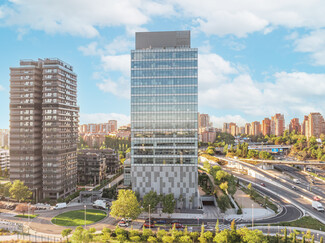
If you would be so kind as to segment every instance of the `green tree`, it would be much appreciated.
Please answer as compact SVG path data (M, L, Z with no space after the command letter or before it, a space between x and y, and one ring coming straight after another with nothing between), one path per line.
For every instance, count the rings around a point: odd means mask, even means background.
M92 241L93 239L93 235L92 230L88 230L82 229L84 228L80 226L78 227L77 227L71 237L71 241L74 242L78 243L80 242L84 243L88 243Z
M247 187L247 188L250 192L250 195L252 195L252 184L250 182Z
M175 208L176 202L175 198L174 200L174 195L172 194L166 194L168 195L164 195L162 199L162 204L163 208L162 211L163 213L167 213L169 214L173 213Z
M158 242L157 238L153 236L148 236L150 237L146 240L151 243L155 243Z
M139 203L135 194L136 193L131 190L119 190L117 200L112 202L111 210L110 215L116 218L121 217L136 219L139 215L141 212L140 203Z
M174 238L172 236L166 235L164 237L163 235L162 242L165 243L170 243L174 242Z
M227 192L228 186L228 182L226 181L224 182L219 185L220 189L226 192Z
M216 176L217 181L221 182L219 183L226 181L227 177L231 175L230 174L222 170L218 170L220 171L217 171Z
M148 212L149 212L149 204L152 211L155 209L159 202L159 197L155 191L151 190L150 192L146 194L143 198L143 202L142 205L145 211Z
M266 238L260 230L250 230L245 227L244 228L240 228L240 229L235 232L237 232L241 239L240 243L241 242L245 242L250 243L256 242L261 243L266 243L268 242Z
M287 228L285 228L284 231L284 243L287 243Z
M4 196L5 197L10 197L10 189L12 185L9 181L8 183L4 184L0 184L0 194Z
M232 220L231 225L230 227L232 231L236 231L236 225L235 220Z
M159 228L157 232L157 237L161 242L162 240L162 238L167 235L167 234L166 230L162 230Z
M199 237L199 233L197 232L192 232L191 231L190 236L193 242L196 242L197 241Z
M71 234L72 230L73 229L68 228L63 230L62 230L61 234L64 239L65 236L68 243L68 236Z
M217 203L219 207L222 211L225 211L229 206L229 198L225 195L222 196L217 199Z
M9 190L10 194L12 198L17 200L20 202L22 201L20 200L25 200L31 197L32 196L32 192L29 190L27 186L25 186L23 182L19 180L15 180Z
M102 229L101 242L110 242L111 238L111 230L107 228L103 227L105 228Z
M219 220L218 218L215 226L215 233L219 233L220 231L219 224Z

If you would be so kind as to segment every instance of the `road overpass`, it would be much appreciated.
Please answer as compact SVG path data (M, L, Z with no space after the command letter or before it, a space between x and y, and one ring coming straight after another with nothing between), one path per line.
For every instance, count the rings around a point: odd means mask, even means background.
M286 165L301 165L305 167L311 165L325 165L325 162L321 161L300 161L278 160L269 160L251 159L240 159L243 161L254 161L266 164Z
M291 149L292 145L249 145L248 148L248 150L253 150L264 151L272 153L282 153L287 151Z

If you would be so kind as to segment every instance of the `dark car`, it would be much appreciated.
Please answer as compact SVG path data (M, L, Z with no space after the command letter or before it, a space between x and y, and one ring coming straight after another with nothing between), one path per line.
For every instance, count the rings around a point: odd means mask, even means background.
M155 226L156 225L152 222L148 223L150 222L145 222L143 226L146 228L154 228Z
M173 226L174 227L177 229L181 229L185 227L181 224L179 223L174 223Z
M159 224L166 224L166 220L158 220L154 223Z
M263 183L259 184L264 187L265 187L267 186Z

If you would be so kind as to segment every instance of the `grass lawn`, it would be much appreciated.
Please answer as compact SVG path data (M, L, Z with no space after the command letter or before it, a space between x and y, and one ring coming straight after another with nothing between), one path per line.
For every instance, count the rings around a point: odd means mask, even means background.
M28 216L31 220L32 219L38 216L38 214L34 215L35 214L29 214L31 215L25 214L26 215L18 214L20 215L15 215L15 217L24 218L28 218Z
M56 217L52 218L51 222L54 224L62 226L81 226L85 225L85 211L83 210L76 210L74 211L66 212L56 216ZM96 222L106 217L106 212L100 210L88 209L86 211L86 224L88 225Z
M271 226L279 226L277 225L283 226L300 227L305 228L318 230L323 231L325 231L325 225L320 222L316 219L315 219L310 216L304 216L306 217L302 217L302 218L295 221L289 222L284 222L276 224L271 224Z

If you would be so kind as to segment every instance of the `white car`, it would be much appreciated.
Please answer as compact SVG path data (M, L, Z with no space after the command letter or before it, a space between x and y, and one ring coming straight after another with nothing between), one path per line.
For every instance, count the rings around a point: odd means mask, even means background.
M132 222L132 219L130 218L122 218L121 221L130 222Z
M129 225L130 224L124 221L119 221L118 226L123 227L128 227Z

